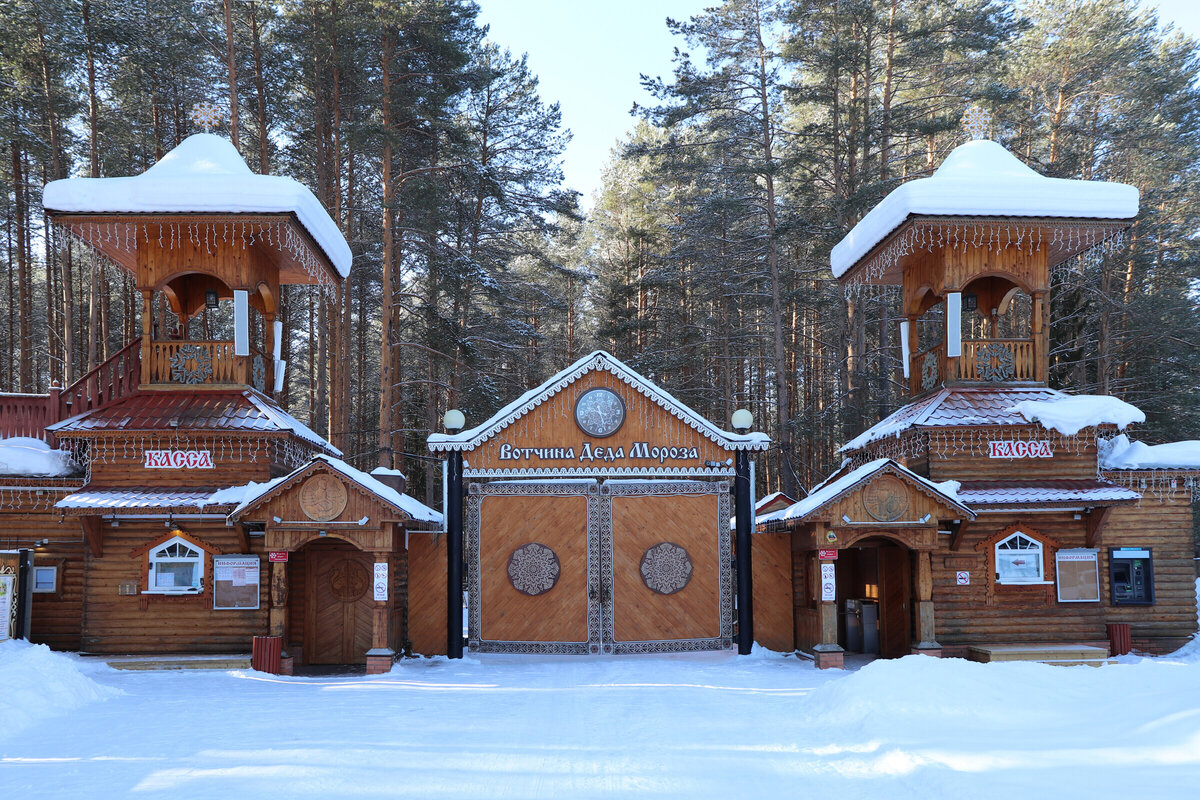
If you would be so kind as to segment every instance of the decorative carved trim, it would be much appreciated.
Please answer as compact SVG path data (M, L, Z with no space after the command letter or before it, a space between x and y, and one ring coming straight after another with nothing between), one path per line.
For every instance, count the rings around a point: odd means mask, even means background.
M670 477L685 478L714 477L735 477L735 471L732 466L711 468L681 467L591 467L569 468L534 468L524 469L516 468L464 469L464 477L485 479L494 478L518 478L541 479L574 478Z
M664 541L647 549L643 555L639 568L644 583L650 590L663 595L675 594L685 588L693 575L693 565L687 550L676 543Z
M502 411L500 415L489 421L486 428L478 432L469 440L441 440L427 443L431 451L471 450L487 441L529 412L588 373L594 371L606 371L708 439L728 449L767 450L770 442L763 440L742 441L730 439L713 424L686 407L638 374L633 372L607 354L600 352L583 361L544 385L536 395L523 403Z
M1015 359L1013 351L999 342L991 342L977 349L975 357L976 372L981 380L991 382L1001 382L1011 380L1015 377Z
M556 553L552 548L542 543L532 542L516 548L509 557L507 571L511 585L517 591L528 596L537 596L547 593L556 585L561 574L561 566Z

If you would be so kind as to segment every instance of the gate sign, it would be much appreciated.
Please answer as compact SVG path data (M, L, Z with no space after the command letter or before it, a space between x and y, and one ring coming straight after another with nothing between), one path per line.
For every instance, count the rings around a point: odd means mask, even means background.
M1053 449L1049 440L1035 440L1031 441L989 441L989 458L1019 459L1024 458L1053 458Z
M374 601L386 601L388 598L388 564L385 562L381 563L374 563L373 585Z
M287 563L289 554L288 551L269 551L269 562L274 563Z
M145 450L144 455L144 469L213 469L214 466L210 451L206 450Z
M836 600L835 564L830 563L821 563L821 600L824 602L831 602Z
M830 561L837 560L838 556L838 549L819 549L819 559L823 561Z

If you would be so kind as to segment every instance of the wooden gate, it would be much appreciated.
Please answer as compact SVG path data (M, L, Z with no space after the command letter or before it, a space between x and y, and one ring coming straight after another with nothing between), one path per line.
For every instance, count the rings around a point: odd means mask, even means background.
M372 571L373 557L348 544L322 543L306 547L305 657L309 664L339 664L362 663L371 645L373 618Z
M729 491L727 482L679 481L598 481L588 480L471 484L467 512L469 643L473 650L488 652L565 653L619 653L719 649L730 647L732 636L732 595Z

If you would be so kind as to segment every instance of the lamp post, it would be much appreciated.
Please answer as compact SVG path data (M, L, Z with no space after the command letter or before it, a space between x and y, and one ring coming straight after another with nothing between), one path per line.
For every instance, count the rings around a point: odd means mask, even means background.
M754 638L753 629L752 584L751 496L749 450L742 447L735 452L735 515L737 566L738 646L739 655L747 655L751 653ZM732 415L731 423L738 434L747 434L753 425L753 417L750 411L741 408Z
M444 509L447 535L447 654L449 658L457 659L463 656L462 631L463 603L463 534L462 519L463 497L463 458L461 450L453 449L447 453L447 505ZM465 416L457 408L446 411L443 420L443 424L448 434L457 434L465 425Z

